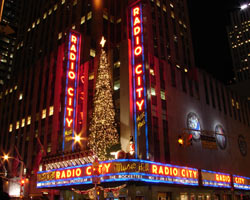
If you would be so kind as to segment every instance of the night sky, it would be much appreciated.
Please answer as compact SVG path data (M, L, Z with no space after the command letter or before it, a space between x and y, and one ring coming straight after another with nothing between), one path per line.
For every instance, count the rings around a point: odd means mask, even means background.
M228 83L233 78L232 65L232 61L228 41L227 35L226 26L230 24L230 19L229 12L239 7L239 0L229 0L207 1L199 0L201 1L187 0L189 9L189 13L191 29L196 66L200 68L204 69L211 74L216 78L224 83Z

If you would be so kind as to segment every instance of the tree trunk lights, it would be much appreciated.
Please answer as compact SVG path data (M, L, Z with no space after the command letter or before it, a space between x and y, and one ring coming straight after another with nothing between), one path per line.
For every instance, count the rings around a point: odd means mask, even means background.
M149 159L148 150L148 140L147 119L147 115L146 92L146 86L145 71L144 58L143 35L142 8L141 3L137 5L132 7L131 10L131 52L130 50L132 60L131 60L133 72L133 103L134 121L135 127L134 131L135 147L135 155L137 159L139 154L141 154L143 158ZM141 137L137 139L138 135ZM140 143L137 141L140 140Z
M74 135L74 130L76 130L76 114L77 96L78 74L78 70L80 59L80 45L81 39L80 34L79 34L75 32L70 32L69 34L69 38L67 54L68 55L67 62L66 84L65 91L65 99L64 122L63 143L63 150L69 150L73 148L72 144L72 138Z

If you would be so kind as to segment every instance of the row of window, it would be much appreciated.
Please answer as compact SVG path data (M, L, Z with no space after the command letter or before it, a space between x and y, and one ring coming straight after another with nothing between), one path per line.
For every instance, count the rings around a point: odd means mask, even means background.
M31 124L31 116L28 116L27 119L23 118L22 120L16 122L16 124L15 128L18 129L20 128L20 124L22 128L23 127L26 125L27 126ZM50 106L49 109L49 111L48 116L52 116L54 113L54 106ZM45 119L47 115L46 109L44 109L42 110L41 119ZM13 124L10 124L9 127L9 132L12 132L13 130ZM39 114L36 115L39 116Z

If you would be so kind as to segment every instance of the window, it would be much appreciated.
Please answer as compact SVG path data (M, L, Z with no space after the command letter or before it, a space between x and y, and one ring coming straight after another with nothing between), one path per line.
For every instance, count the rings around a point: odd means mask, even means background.
M31 116L28 116L27 121L27 125L30 125L31 123Z
M49 109L49 116L52 116L54 112L54 106L50 106Z
M120 80L118 80L114 82L114 89L115 91L120 89Z
M46 118L46 109L43 109L42 112L42 119Z
M81 24L85 23L85 16L84 16L82 17L81 18Z
M91 57L95 57L96 55L96 51L94 49L90 49L90 55Z
M11 123L9 126L9 132L12 132L13 128L13 125Z
M25 125L25 118L23 118L21 123L21 127L24 127Z
M16 129L19 129L20 122L18 120L16 123Z

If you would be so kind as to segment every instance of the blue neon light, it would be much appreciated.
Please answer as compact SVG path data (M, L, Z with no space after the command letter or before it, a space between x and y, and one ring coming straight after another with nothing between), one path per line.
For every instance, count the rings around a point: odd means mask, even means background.
M135 71L134 67L135 63L134 59L134 55L133 51L130 53L132 53L132 64L133 68L132 66L133 72L133 89L134 87L133 94L133 99L134 105L133 103L134 111L134 121L135 125L134 126L134 132L135 148L135 158L138 158L138 152L137 137L138 133L137 135L137 129L136 112L136 99L135 82ZM135 50L134 49L134 41L133 37L134 39L133 28L133 17L131 17L132 33L132 50ZM131 16L133 16L133 12L131 9Z
M205 170L201 170L201 172L205 172L210 173L219 174L223 175L230 176L230 174L219 172L211 171Z
M101 181L101 182L124 181L139 181L151 183L158 183L181 184L186 185L197 186L198 184L198 179L190 178L184 178L173 176L166 175L152 174L151 175L150 170L147 174L147 172L126 172L112 173L104 174L100 175ZM37 188L55 187L84 184L92 184L92 178L95 176L91 175L91 176L87 175L87 176L71 178L65 179L67 178L61 179L37 182ZM198 171L199 170L193 168L183 167L167 164L163 164L150 161L141 160L135 159L118 159L120 160L103 161L99 164L114 163L128 162L141 163L145 163L164 166L174 167L178 168L194 170ZM82 165L68 167L64 168L56 169L40 172L37 173L39 174L46 173L56 171L60 171L69 169L87 167L93 165L90 163Z
M148 138L148 134L147 117L147 105L146 100L147 102L146 95L147 97L146 88L146 81L145 72L146 74L145 66L144 49L144 45L143 34L142 15L142 6L140 3L140 7L141 13L140 11L141 25L141 34L142 40L141 38L142 44L142 61L144 76L143 74L144 86L144 100L145 104L144 102L145 110L145 128L146 144L146 156L148 160L149 158L149 151Z
M250 185L248 184L244 184L236 183L234 182L233 184L234 188L238 189L249 190L250 190ZM233 179L234 181L236 177L237 179L237 177L245 179L250 180L250 178L242 176L233 175Z
M144 49L144 44L143 46L144 40L143 35L142 10L142 5L140 3L140 11L141 29L141 33L142 59L142 63L144 88L144 103L145 121L145 129L146 147L146 158L149 159L149 151L148 132L148 126L147 121L148 123L147 110L147 101L146 78L145 74L146 72L145 66ZM135 81L135 71L134 67L135 63L134 59L134 54L132 51L132 57L133 75L133 89L134 87L133 95L133 99L134 103L133 107L134 111L134 122L135 126L134 128L135 146L135 157L138 158L138 147L137 143L138 139L137 138L138 134L137 132L136 109L136 100ZM134 29L133 20L133 9L131 9L131 19L132 37L132 50L134 50L134 38L133 27Z
M63 126L64 124L63 129L63 139L62 146L62 150L64 150L65 146L65 129L66 115L66 111L67 97L68 81L68 77L66 73L66 80L65 95L65 102L64 111L64 115ZM69 69L69 59L68 60L67 63L67 73ZM70 42L68 44L68 49L70 49L70 47L71 41L69 40ZM68 51L68 58L69 58L70 55L70 51ZM69 38L71 38L71 33L69 33Z

